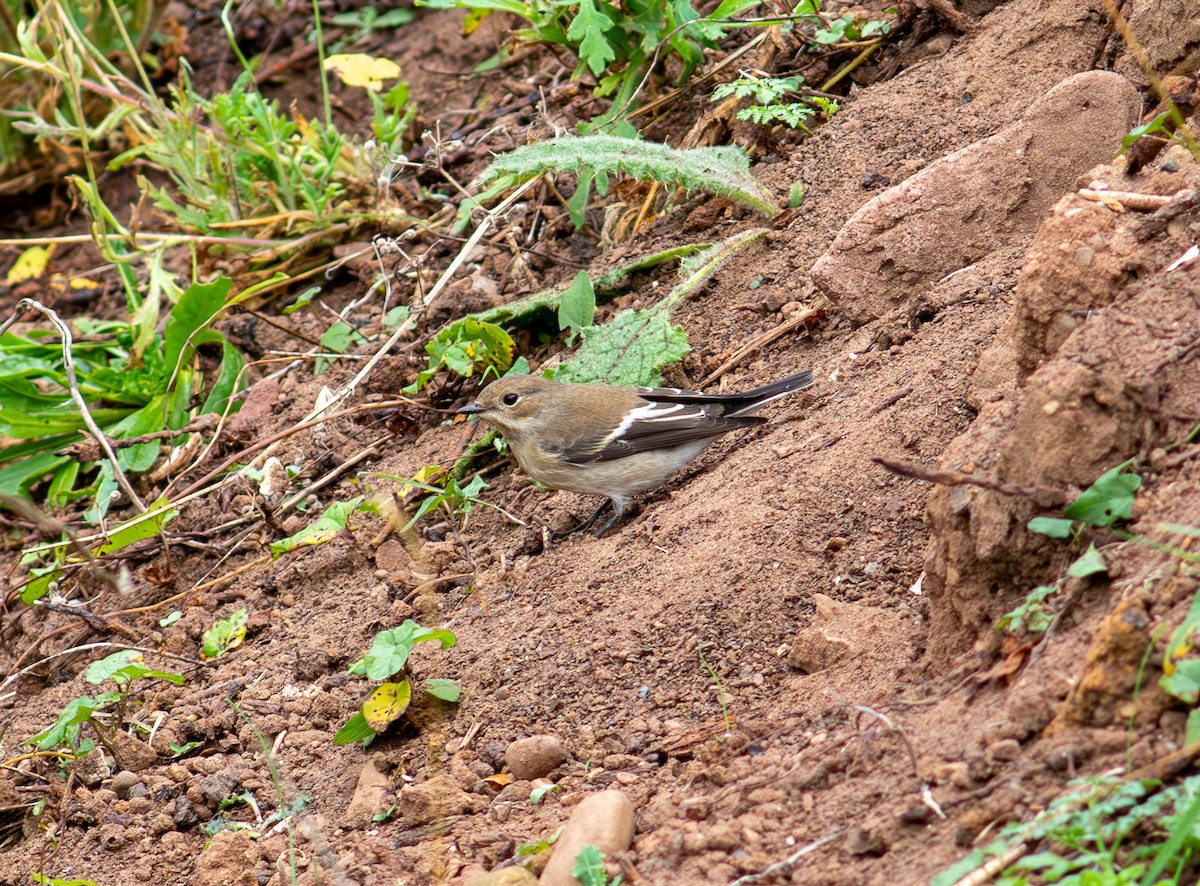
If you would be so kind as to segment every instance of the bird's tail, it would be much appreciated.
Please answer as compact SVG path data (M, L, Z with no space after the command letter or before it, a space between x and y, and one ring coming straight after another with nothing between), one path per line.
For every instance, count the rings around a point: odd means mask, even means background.
M806 371L743 393L722 396L725 403L724 415L734 417L750 413L767 403L813 384L811 371Z
M713 416L738 417L748 415L766 403L809 386L812 382L811 372L806 371L774 382L756 389L742 393L716 394L684 390L676 388L638 388L637 393L644 399L653 402L662 402L692 404L699 406Z

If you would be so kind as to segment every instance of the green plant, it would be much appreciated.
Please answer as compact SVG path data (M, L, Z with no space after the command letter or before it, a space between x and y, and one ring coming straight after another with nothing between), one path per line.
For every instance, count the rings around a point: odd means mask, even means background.
M1007 630L1012 633L1044 633L1053 622L1054 614L1046 602L1061 591L1067 578L1081 579L1108 571L1102 554L1091 544L1087 551L1068 567L1066 575L1053 584L1040 586L1029 593L1024 603L1002 616L998 624L997 630Z
M457 642L454 634L449 630L424 628L409 618L396 628L379 632L374 638L370 651L349 669L350 674L382 682L370 695L355 714L338 730L333 740L337 746L359 741L366 745L406 712L412 699L413 688L407 673L407 666L412 649L417 643L430 641L439 642L442 649L450 648ZM450 702L458 702L462 692L455 681L442 678L433 678L425 680L424 691L435 698Z
M447 516L465 519L476 504L492 508L518 524L525 525L519 519L502 508L482 499L478 496L487 485L480 475L476 475L463 487L454 475L438 465L424 467L412 478L380 473L374 475L403 484L415 490L422 501L414 514L399 531L406 532L412 528L420 518L440 507Z
M820 46L828 46L846 42L856 42L889 35L891 28L890 23L883 20L870 20L851 13L847 13L827 22L826 27L817 29L814 34L814 43Z
M27 299L18 304L18 312L32 308L49 317L59 335L37 328L21 334L10 331L0 333L0 435L17 442L0 451L0 494L29 496L33 487L49 476L48 501L56 507L86 496L95 502L93 521L102 517L118 487L118 471L104 453L78 460L57 451L78 440L81 430L91 429L119 441L181 429L196 415L237 410L234 395L242 385L243 359L222 334L210 328L224 310L232 281L222 276L210 283L194 283L181 293L162 277L153 278L149 293L129 298L130 321L74 320L75 334L53 311ZM162 440L154 437L117 450L116 465L124 473L146 472L159 458ZM220 355L213 371L195 359L201 346L216 349ZM174 302L163 323L161 301ZM76 335L87 335L87 341L76 341ZM84 477L96 470L90 483Z
M215 621L203 634L201 640L201 659L212 660L241 645L246 635L248 616L248 609L242 608L232 613L229 617Z
M499 156L475 181L476 187L488 187L484 193L463 203L456 229L464 227L472 209L489 201L510 188L545 174L572 173L579 177L575 193L568 202L568 210L576 227L582 226L588 199L593 185L601 195L607 192L609 176L624 175L636 180L655 181L667 187L680 187L689 192L701 190L741 202L769 217L774 217L779 211L772 196L762 189L750 174L748 157L740 147L730 146L678 149L654 142L611 135L594 134L582 136L564 136L525 146Z
M1034 517L1027 525L1028 530L1057 539L1069 539L1078 544L1087 529L1108 527L1119 520L1128 519L1131 515L1136 492L1143 481L1137 473L1126 473L1133 463L1131 459L1104 473L1070 505L1063 510L1064 517ZM1065 575L1053 584L1040 586L1031 591L1024 602L1001 618L997 628L1013 632L1043 633L1053 623L1053 613L1047 602L1061 591L1068 577L1080 579L1108 571L1103 556L1093 544L1069 566Z
M83 165L83 157L57 138L58 132L86 126L93 142L101 142L111 133L118 131L127 107L119 97L91 88L85 113L65 83L64 73L72 68L88 76L98 72L88 69L97 64L102 72L113 69L107 58L129 58L137 55L150 43L150 28L158 15L158 4L145 0L117 4L61 0L55 3L31 4L4 0L4 26L0 28L0 105L6 112L0 116L0 180L13 181L20 172L56 162L51 151L34 152L35 139L30 137L29 123L49 111L55 128L41 138L66 154L73 164ZM81 43L94 48L94 57L79 58L76 47ZM150 56L141 56L146 62L154 61Z
M732 97L751 99L753 103L739 110L736 115L738 119L762 125L781 123L789 127L809 131L806 123L819 113L828 121L840 108L838 101L822 96L801 96L799 100L788 100L789 94L796 93L804 82L801 76L778 78L764 77L758 78L743 74L739 79L718 86L712 97L713 102Z
M665 54L674 55L680 63L679 82L683 82L702 61L704 48L715 46L735 16L759 4L760 0L723 0L709 15L701 16L688 0L632 0L620 4L611 0L418 0L418 4L439 8L468 7L476 20L493 11L516 14L528 21L531 27L515 32L517 39L568 46L580 61L572 76L577 77L588 71L599 81L594 94L613 97L610 112L591 124L594 128L619 121L634 108L634 96L654 62Z
M1050 882L1066 886L1148 886L1194 882L1182 879L1200 843L1195 824L1200 817L1200 775L1168 787L1156 780L1122 780L1108 777L1075 781L1076 790L1053 801L1047 809L1029 822L1006 825L996 840L935 877L930 886L948 886L983 865L989 858L1003 855L1022 843L1028 849L993 881L1000 886L1022 886ZM1174 872L1166 880L1159 877L1167 870Z
M144 666L141 652L127 649L119 651L91 664L85 672L85 679L89 684L98 686L109 680L116 684L117 690L105 692L95 697L83 696L74 699L66 704L56 720L49 728L24 742L44 752L61 746L70 757L82 756L94 748L94 743L85 738L81 739L81 727L89 722L103 740L111 730L99 720L98 715L110 711L115 713L116 724L110 728L119 729L134 680L147 679L162 679L180 686L186 679L180 674L152 669Z
M583 886L619 886L622 877L618 876L610 880L607 876L604 864L604 855L598 847L588 844L581 848L576 857L575 863L572 869L572 876L578 879Z
M714 667L709 663L704 654L703 643L697 645L698 656L701 663L708 672L713 681L717 697L722 713L726 734L732 731L732 721L728 706L728 697Z
M513 367L515 343L511 337L501 326L469 316L452 323L437 333L426 345L429 362L427 369L420 371L416 380L402 390L410 395L419 391L444 367L467 379L478 374L485 379L491 374L500 377Z
M766 234L761 228L738 234L684 259L680 268L681 283L656 304L646 309L621 311L607 324L587 326L581 330L582 342L577 352L560 366L554 375L557 380L576 382L600 381L616 385L655 385L661 383L661 369L683 358L690 351L685 330L670 322L670 313L676 306L693 293L731 258Z

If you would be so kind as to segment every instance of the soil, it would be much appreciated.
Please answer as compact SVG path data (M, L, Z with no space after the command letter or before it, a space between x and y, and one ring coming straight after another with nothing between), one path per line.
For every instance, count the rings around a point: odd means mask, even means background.
M1054 514L1104 471L1131 457L1145 482L1128 529L1164 540L1159 523L1200 525L1199 261L1171 267L1200 236L1200 210L1178 203L1163 216L1076 192L1083 188L1173 196L1200 187L1200 170L1187 152L1173 147L1136 174L1089 158L1049 194L1033 165L939 166L933 199L962 211L878 221L872 200L955 152L1006 131L1055 85L1082 71L1116 71L1153 107L1146 76L1098 0L965 0L952 16L933 1L889 52L860 71L839 115L809 138L764 138L725 121L756 157L754 175L780 197L800 181L806 200L677 312L693 351L667 380L695 387L746 343L811 309L818 313L738 362L708 387L736 390L811 368L817 384L768 408L768 425L720 440L606 537L551 535L596 505L590 497L537 489L508 462L490 469L485 497L528 524L476 506L463 526L428 518L406 535L365 514L334 540L238 572L271 540L304 527L323 506L389 483L354 471L313 494L308 515L267 522L226 554L233 531L131 562L122 592L88 581L76 590L99 620L9 603L1 624L0 666L7 675L44 659L0 694L0 884L28 883L31 872L108 884L467 883L555 833L583 798L606 787L624 792L636 810L633 845L609 860L629 884L758 883L848 884L925 883L1006 822L1030 818L1077 776L1146 766L1183 747L1186 712L1138 668L1160 669L1165 639L1191 603L1197 579L1170 553L1098 532L1109 575L1068 582L1052 630L1023 644L995 627L1036 586L1057 581L1077 551L1024 530L1029 517ZM571 126L591 103L544 47L485 79L468 76L506 37L496 16L463 37L460 12L417 9L417 22L363 49L399 60L427 125L447 136L500 108L453 150L464 181L497 152ZM430 313L436 322L665 248L763 224L725 201L694 196L613 248L558 216L534 251L519 256L499 237ZM125 717L148 727L60 771L52 759L20 760L23 740L47 727L70 699L93 692L82 671L111 648L54 656L97 641L161 651L147 661L189 677L135 693ZM402 476L455 459L476 429L410 409L382 424L341 420L285 439L276 456L303 469L294 490L371 448L357 469ZM331 741L370 689L347 671L379 632L409 618L456 633L454 648L416 647L413 678L454 677L464 689L459 704L419 700L411 717L365 748ZM808 273L853 216L894 248L942 242L957 262L948 272L817 289ZM361 364L340 362L318 377L306 368L258 386L221 451L229 456L302 420L323 388L345 383ZM1131 0L1122 9L1158 74L1194 75L1200 21L1181 4ZM508 744L526 736L557 736L567 756L546 774L558 788L533 803L531 780L502 778ZM255 510L254 489L225 489L187 505L171 530L180 537ZM198 81L216 88L235 71L210 10L189 11ZM355 395L363 403L392 396L424 364L420 341L402 344ZM709 109L706 88L683 93L648 134L678 144ZM215 620L248 609L248 639L223 657L199 663L199 637ZM308 113L316 110L316 77L300 53L267 87ZM302 47L305 28L263 15L238 22L278 58ZM296 350L286 334L243 314L221 327L248 348ZM251 794L261 815L292 807L295 830L256 824L253 807L217 808L232 794ZM320 295L333 307L363 295L367 283L343 276ZM977 238L980 194L1003 201L1005 219ZM328 317L261 309L314 338ZM1038 123L1031 137L1088 138L1060 120ZM618 300L619 307L649 304L665 273ZM336 105L351 130L364 119L349 92ZM954 473L956 485L933 485L913 475L936 467ZM435 389L436 406L462 404L471 390ZM206 832L216 814L260 830ZM906 476L884 469L875 458L912 465ZM529 341L535 365L553 352ZM200 746L173 759L170 743Z

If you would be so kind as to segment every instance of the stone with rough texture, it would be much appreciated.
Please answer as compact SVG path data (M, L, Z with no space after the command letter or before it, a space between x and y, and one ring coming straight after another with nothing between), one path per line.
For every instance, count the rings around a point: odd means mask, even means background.
M216 833L198 858L190 879L193 886L259 886L255 871L260 855L257 844L244 832L227 830Z
M1052 205L1090 168L1111 158L1123 137L1136 122L1142 101L1127 79L1111 72L1089 71L1066 78L1030 106L1024 116L992 136L935 161L915 175L864 204L841 229L829 249L811 268L812 279L837 303L838 310L854 322L863 323L905 306L929 285L1033 230Z
M346 808L342 821L344 826L363 825L369 824L374 816L385 811L390 804L391 786L388 777L377 769L373 761L366 761L360 772L354 794Z
M463 813L471 807L471 799L455 782L449 775L435 775L424 782L403 788L398 797L397 806L402 820L410 827L426 825L439 819Z
M627 849L632 841L634 829L634 811L632 803L623 793L613 790L605 790L589 796L579 803L555 845L550 859L539 881L542 886L578 886L579 882L571 873L578 853L584 846L595 845L608 859L614 853Z
M567 760L567 752L561 740L555 735L536 735L530 737L514 740L507 748L504 755L505 762L515 779L525 781L545 776Z

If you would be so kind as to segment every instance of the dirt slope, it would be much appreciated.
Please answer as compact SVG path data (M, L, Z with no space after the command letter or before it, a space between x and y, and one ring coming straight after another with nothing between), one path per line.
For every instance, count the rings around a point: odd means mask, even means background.
M1079 587L1050 640L1015 673L987 672L1007 655L993 627L1031 588L1062 575L1066 549L1024 532L1033 502L973 486L937 488L884 471L871 458L918 463L1071 494L1123 459L1136 457L1147 483L1132 529L1200 521L1195 444L1176 447L1200 421L1196 351L1200 262L1165 270L1198 236L1200 213L1191 208L1151 230L1146 215L1073 194L1081 185L1168 195L1200 185L1195 162L1178 152L1134 180L1087 153L1056 194L1014 156L934 177L933 201L954 200L962 216L879 226L881 241L903 250L906 236L958 246L985 214L970 209L991 194L1022 201L952 273L847 286L837 268L818 290L808 273L859 207L946 156L1005 130L1056 84L1079 72L1114 69L1140 88L1146 86L1096 1L963 3L970 29L931 35L927 54L887 81L856 90L836 119L785 156L766 156L755 173L780 195L799 179L808 194L802 209L677 313L695 348L678 380L694 384L743 343L787 320L797 303L826 305L822 323L774 341L719 382L731 390L811 367L819 383L772 408L769 426L717 444L609 536L549 542L543 531L593 507L587 497L538 491L508 467L489 476L489 498L531 523L522 529L479 507L461 534L436 525L414 541L384 537L377 522L191 598L181 621L159 629L155 611L130 622L143 644L194 657L199 634L217 616L247 606L253 634L242 648L148 699L147 722L164 712L151 747L201 739L205 750L179 761L126 759L53 788L60 825L53 850L33 820L0 851L0 884L27 883L30 870L117 884L289 883L286 834L205 836L199 827L224 795L251 791L265 812L304 794L298 883L465 883L511 858L518 845L550 836L591 791L619 788L637 810L633 847L619 858L628 883L733 883L831 835L837 838L755 883L921 883L960 857L988 825L1037 812L1077 773L1151 762L1182 743L1184 717L1156 687L1144 688L1127 733L1134 677L1150 637L1185 611L1197 584L1166 555L1135 544L1113 549L1111 579ZM454 676L465 688L461 704L421 707L417 723L364 748L332 746L331 736L362 700L364 684L344 675L379 630L409 617L456 632L456 648L415 652L418 676ZM83 661L65 661L47 679L23 678L0 717L4 758L84 691ZM529 803L530 782L489 783L514 738L559 736L568 757L550 776L562 789ZM1155 63L1169 70L1198 38L1185 8L1141 0L1126 12ZM620 252L628 256L754 224L736 213L692 202ZM401 475L456 456L470 431L458 423L387 442L371 469ZM135 574L135 605L153 602L244 562L180 548L165 588ZM1026 134L1052 157L1141 112L1118 99L1104 121L1041 120ZM464 69L487 54L486 32L460 44L453 15L441 42L404 48L410 68ZM364 429L346 424L288 443L283 462L339 461L362 449ZM247 442L297 421L329 379L289 376ZM14 617L6 663L61 620ZM189 524L215 523L245 503L232 499L188 511ZM370 382L374 393L388 392L407 367L399 360ZM394 817L377 823L362 801L371 785ZM345 484L323 491L321 504L356 494ZM539 268L547 285L576 269ZM500 276L503 260L487 257L480 274ZM260 737L271 747L279 774L272 776Z

